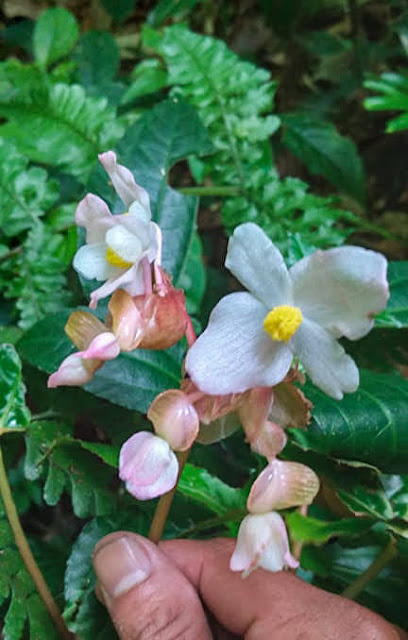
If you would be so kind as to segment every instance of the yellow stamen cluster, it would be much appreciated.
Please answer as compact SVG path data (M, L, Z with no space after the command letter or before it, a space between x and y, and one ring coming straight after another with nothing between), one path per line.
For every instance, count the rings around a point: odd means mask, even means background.
M107 262L113 266L127 269L131 267L133 263L124 260L110 247L108 247L106 253L106 258Z
M263 325L265 330L273 340L288 342L298 329L303 319L300 309L296 307L288 305L282 305L274 308L266 315Z

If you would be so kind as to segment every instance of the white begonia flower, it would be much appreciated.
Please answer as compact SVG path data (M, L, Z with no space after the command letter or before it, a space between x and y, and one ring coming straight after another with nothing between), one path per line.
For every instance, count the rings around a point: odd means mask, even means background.
M341 399L344 392L355 392L359 383L359 373L356 365L336 339L343 336L355 340L365 336L373 326L373 316L386 308L389 292L386 276L387 261L381 254L358 247L348 246L317 252L300 260L288 270L279 251L260 228L251 222L238 226L229 242L225 265L249 291L229 294L218 303L211 314L207 328L187 354L186 369L195 384L203 391L210 394L224 394L241 392L254 387L276 385L286 376L294 355L298 357L314 384L334 399Z
M157 224L151 221L149 197L146 191L136 183L132 174L127 168L116 163L116 155L112 150L100 155L99 159L107 172L118 195L126 207L126 213L119 215L112 215L106 203L94 194L87 194L78 205L75 216L76 224L86 228L86 244L77 251L73 263L74 268L85 278L106 281L104 285L92 292L90 306L95 309L98 300L108 296L119 287L126 290L132 297L145 293L145 273L143 264L148 265L158 259L160 262L161 240L161 232Z

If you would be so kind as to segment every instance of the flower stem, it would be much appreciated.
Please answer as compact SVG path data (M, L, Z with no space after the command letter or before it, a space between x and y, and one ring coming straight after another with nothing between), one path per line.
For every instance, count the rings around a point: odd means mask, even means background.
M15 542L22 559L47 610L56 627L62 638L66 640L72 640L73 636L68 629L62 617L58 607L50 591L38 566L29 546L20 522L9 484L5 468L2 450L0 444L0 494L4 504L5 512L14 535Z
M173 489L169 492L161 496L155 511L148 536L149 540L157 544L161 539L166 522L170 509L177 487L179 481L189 454L190 450L178 453L177 455L179 463L179 471L177 481Z
M382 551L367 569L352 582L347 587L342 593L343 597L351 599L356 599L369 583L374 580L384 567L392 561L398 554L395 537L390 537L389 541Z

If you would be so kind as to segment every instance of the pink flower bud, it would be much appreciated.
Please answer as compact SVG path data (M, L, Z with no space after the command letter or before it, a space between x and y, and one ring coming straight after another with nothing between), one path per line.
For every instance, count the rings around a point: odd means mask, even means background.
M283 461L275 459L271 461L258 477L252 487L247 502L248 511L255 514L267 513L273 509L283 509L295 506L311 504L319 489L319 480L316 474L308 467L300 463Z
M139 345L140 348L157 350L166 349L175 344L184 336L187 326L187 315L185 305L185 297L182 291L172 287L163 295L157 294L153 294L149 296L135 296L134 303L144 319L143 335Z
M89 360L84 360L77 352L64 359L57 371L50 375L47 382L47 388L54 388L60 386L80 386L85 384L92 380L95 372L100 365L99 361Z
M87 349L81 353L82 358L89 359L99 359L103 361L114 359L119 355L120 351L118 343L114 334L110 332L105 331L94 338Z
M148 419L152 421L156 434L166 440L172 449L176 451L184 451L190 448L197 436L199 429L199 419L196 411L186 395L182 391L173 389L164 392L157 396L151 405L147 414Z
M115 335L122 351L130 351L135 349L139 344L143 336L143 329L144 321L132 298L129 293L122 289L117 289L112 296L108 306L112 320L112 331Z
M121 449L119 463L119 477L125 482L128 492L138 499L143 500L151 499L169 492L176 485L179 468L177 458L165 440L149 432L142 431L135 434L125 442Z
M298 563L294 557L290 554L288 538L285 525L283 519L274 511L260 515L249 515L245 517L240 526L236 546L230 561L230 570L235 571L243 571L245 576L258 567L274 572L279 571L286 567L297 568Z
M270 461L284 449L287 441L287 437L283 429L275 423L270 421L265 421L255 432L252 438L248 440L252 450L257 453L264 456Z

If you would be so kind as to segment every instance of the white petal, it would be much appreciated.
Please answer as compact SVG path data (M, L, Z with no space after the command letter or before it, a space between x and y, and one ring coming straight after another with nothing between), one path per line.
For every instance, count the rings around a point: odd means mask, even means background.
M120 275L124 270L109 264L106 259L106 253L108 246L104 243L99 244L88 244L81 247L74 256L73 263L74 269L87 279L96 279L102 281Z
M140 202L136 201L130 205L129 210L129 214L136 216L140 220L146 224L148 224L151 220L151 215L150 208L145 208Z
M147 223L130 213L115 216L116 223L122 226L139 239L144 249L150 246L151 243L155 241L156 232L153 223L149 222Z
M90 300L90 308L96 308L98 300L106 297L119 288L125 289L132 296L138 295L144 292L142 274L142 270L136 265L134 265L126 271L118 269L120 275L110 279L103 285L91 293Z
M104 241L106 232L114 223L114 218L105 202L97 196L90 193L85 196L79 203L75 213L75 221L78 226L84 226L87 232L85 240L89 243L101 243Z
M389 295L386 275L387 261L381 254L358 247L347 246L326 251L318 251L312 255L306 257L292 267L290 273L292 278L295 304L300 307L304 315L331 331L336 337L345 336L354 340L366 335L373 326L373 315L380 312L385 308Z
M359 383L359 374L358 369L353 359L345 353L344 349L328 331L308 319L304 319L300 327L291 340L292 348L302 363L314 384L328 395L339 400L343 398L343 391L348 393L356 391Z
M122 225L117 225L109 229L106 235L106 241L109 247L121 258L127 262L136 263L141 259L143 252L142 244L138 237L129 231Z
M263 302L269 311L272 307L286 303L290 305L292 301L291 292L291 283L289 275L281 254L262 230L255 223L245 223L236 228L229 242L225 265L250 292L259 300Z
M273 386L282 380L288 371L292 361L292 355L288 346L284 343L273 341L263 329L263 321L268 310L250 294L242 292L228 295L217 304L210 317L208 327L189 350L186 361L186 369L195 384L204 392L216 395L241 392L256 386Z
M128 209L134 201L140 202L146 209L150 209L150 201L147 192L135 182L133 175L127 168L117 163L116 155L113 151L109 151L98 156L101 163L108 174L118 195Z

